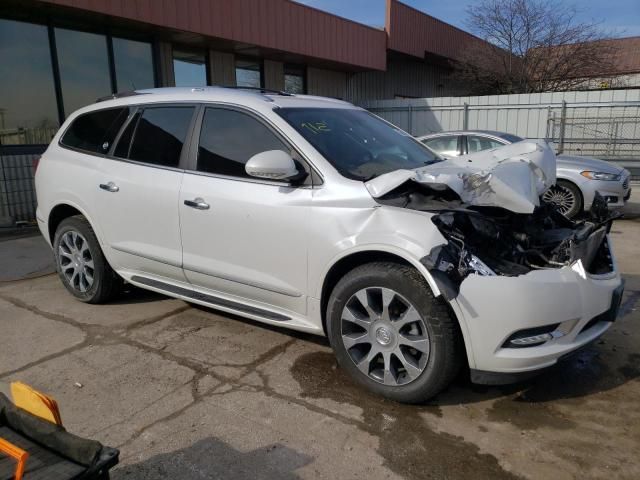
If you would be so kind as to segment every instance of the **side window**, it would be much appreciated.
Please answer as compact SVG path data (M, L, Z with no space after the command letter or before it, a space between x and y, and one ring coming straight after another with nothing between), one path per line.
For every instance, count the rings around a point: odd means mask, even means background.
M247 114L232 110L219 108L207 108L204 114L199 142L197 167L198 171L238 177L248 177L245 171L245 164L255 154L270 150L281 150L289 152L289 148L268 128L258 120Z
M443 136L425 140L424 139L423 143L432 150L442 155L453 156L459 156L458 143L458 136Z
M128 154L125 158L145 163L173 167L178 167L180 156L194 111L194 107L152 107L144 109L133 131L129 132L129 128L133 128L131 123L123 134L122 140L118 146L116 154L121 157L126 151L126 136L133 134L133 138L130 145Z
M490 138L472 135L468 135L467 138L468 149L468 153L473 153L485 150L496 148L504 145L504 143L498 141Z
M114 108L91 112L82 115L75 119L64 135L61 140L62 145L69 147L87 151L93 153L99 153L106 154L120 129L128 117L129 108Z

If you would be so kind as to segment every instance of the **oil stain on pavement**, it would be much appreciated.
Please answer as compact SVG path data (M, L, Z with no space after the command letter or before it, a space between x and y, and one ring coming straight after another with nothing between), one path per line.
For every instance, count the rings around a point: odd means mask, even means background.
M363 418L358 428L379 438L378 454L385 458L385 465L400 476L410 479L440 478L509 479L520 478L503 469L494 456L480 453L478 447L458 437L445 433L436 432L429 428L420 415L441 416L441 409L436 405L416 406L404 405L377 397L356 386L343 370L337 367L335 357L330 352L312 352L298 356L290 371L302 389L301 398L328 398L337 402L350 403L363 409Z

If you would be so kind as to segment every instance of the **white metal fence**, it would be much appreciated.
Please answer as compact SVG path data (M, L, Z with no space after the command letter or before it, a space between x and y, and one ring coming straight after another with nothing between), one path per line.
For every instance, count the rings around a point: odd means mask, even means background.
M640 89L614 90L463 97L452 97L371 101L360 103L364 107L416 136L435 132L466 129L496 130L515 134L523 137L545 139L555 142L559 152L587 155L640 166Z

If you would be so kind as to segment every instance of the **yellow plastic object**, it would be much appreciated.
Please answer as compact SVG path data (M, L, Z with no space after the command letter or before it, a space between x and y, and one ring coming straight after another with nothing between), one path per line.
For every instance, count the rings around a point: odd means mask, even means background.
M54 399L44 394L21 382L11 382L11 393L14 405L32 414L57 425L62 425L62 423L57 403Z
M16 469L14 475L14 480L22 480L25 468L26 461L29 455L27 452L12 444L4 439L0 438L0 453L3 453L16 460Z

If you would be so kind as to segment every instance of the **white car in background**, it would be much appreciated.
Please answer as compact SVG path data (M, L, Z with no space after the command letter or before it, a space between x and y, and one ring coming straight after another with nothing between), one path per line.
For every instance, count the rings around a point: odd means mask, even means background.
M590 209L596 192L603 196L611 209L622 208L631 195L630 180L630 172L611 163L593 158L561 154L557 157L557 183L544 193L544 200L555 204L561 212L570 218ZM518 136L503 132L479 130L441 132L422 136L417 138L434 151L446 157L454 157L491 149L524 140Z
M402 402L422 402L445 388L465 362L470 368L473 382L504 383L535 373L601 336L615 320L623 286L607 236L612 222L603 200L597 201L590 220L576 223L559 214L553 206L539 203L539 196L556 182L555 155L544 142L526 141L471 156L444 160L408 134L370 113L345 102L319 97L212 87L146 90L96 103L69 115L42 157L36 172L37 218L41 233L52 246L60 281L80 302L105 303L116 296L123 282L269 324L327 336L341 366L360 384L380 394Z

